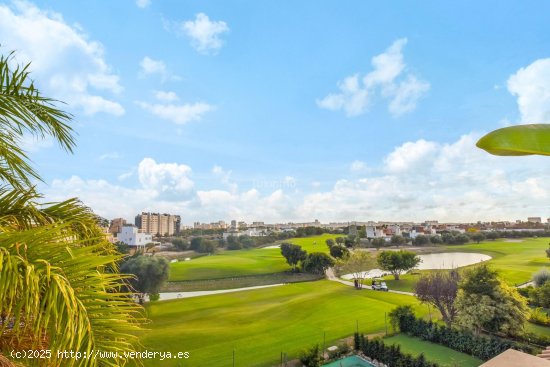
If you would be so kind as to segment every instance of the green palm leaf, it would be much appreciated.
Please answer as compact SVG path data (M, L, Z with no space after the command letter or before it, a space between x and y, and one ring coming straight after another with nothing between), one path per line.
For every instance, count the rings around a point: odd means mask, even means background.
M532 124L530 125L521 125L503 128L494 131L482 137L476 144L479 148L483 149L492 154L502 156L544 155L550 155L550 124Z

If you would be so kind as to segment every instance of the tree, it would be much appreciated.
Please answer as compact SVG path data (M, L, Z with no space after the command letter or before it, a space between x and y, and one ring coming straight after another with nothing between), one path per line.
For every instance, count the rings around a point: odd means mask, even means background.
M325 241L327 245L329 248L329 249L335 245L336 244L334 240L335 239L330 239L330 238Z
M11 54L7 57L0 56L0 309L0 360L5 361L9 350L39 349L70 350L81 353L94 349L121 353L134 350L137 345L137 333L143 320L140 306L135 303L129 293L121 291L128 276L119 273L117 264L124 256L116 252L115 246L107 241L94 213L75 198L57 203L42 204L44 199L33 186L42 179L31 166L29 157L20 144L25 135L40 139L51 137L66 151L71 152L75 146L72 129L69 125L72 116L57 108L58 101L43 96L30 79L27 66L17 66ZM113 366L124 364L124 360L106 359L73 360L72 366ZM62 365L68 363L53 353L47 365Z
M200 250L201 244L203 240L203 238L201 237L194 237L193 239L192 237L190 244L190 248L194 251L199 252Z
M289 243L283 243L280 247L282 256L284 257L289 265L292 266L294 272L296 272L298 263L305 260L307 255L307 252L301 248L301 246Z
M491 333L503 333L507 335L517 335L521 333L528 315L526 300L521 296L515 288L509 286L499 279L497 272L489 268L485 263L464 272L459 288L456 304L458 312L457 323L464 328L479 334L483 331Z
M413 243L416 246L423 246L427 244L429 244L430 241L428 237L424 235L418 235L414 238Z
M406 272L414 268L420 263L421 259L413 252L401 250L399 251L384 251L379 254L377 258L377 261L381 269L388 271L394 276L395 280L400 280L400 273Z
M334 260L328 255L324 253L320 252L314 252L309 254L308 254L306 258L303 262L303 268L306 272L320 275L324 274L327 269L331 267L335 264Z
M121 270L122 272L135 275L130 281L131 286L140 293L139 296L140 303L143 303L144 297L145 294L152 295L158 294L162 286L168 278L169 274L169 263L165 258L161 257L139 255L129 259L121 265Z
M378 249L382 247L385 247L386 245L387 244L385 239L381 237L377 237L379 238L374 238L372 241L372 245L376 248Z
M395 308L389 312L388 316L390 320L390 324L394 332L400 331L400 325L404 322L415 319L415 315L413 309L411 305L402 305Z
M477 232L479 233L474 233L472 236L472 240L476 242L478 244L482 241L486 239L486 237L483 233Z
M341 262L337 264L337 269L339 274L351 274L358 289L362 288L363 281L366 277L366 271L370 270L374 268L376 263L369 253L365 251L354 251L348 258Z
M317 367L321 366L322 357L320 348L318 344L317 344L311 348L310 349L303 352L301 354L299 359L303 366L308 367Z
M216 242L211 240L203 239L200 244L198 251L198 252L212 254L216 252L217 247L218 247Z
M344 244L345 240L344 241L344 237L336 237L335 241L336 243L342 245L340 244Z
M354 247L359 243L359 239L357 236L353 235L349 235L344 239L344 243L345 247L349 248L353 248Z
M495 240L495 239L499 238L499 233L494 231L492 231L487 233L486 238L490 240Z
M550 272L548 269L544 268L538 271L534 274L533 275L533 281L536 287L540 287L550 280Z
M340 245L331 246L329 251L331 256L335 258L346 258L349 256L350 252L346 247Z
M455 270L449 271L440 271L423 274L417 282L415 292L416 296L421 302L430 304L439 310L445 323L450 327L455 319L457 312L455 301L458 293L459 273Z
M179 238L175 238L171 241L175 248L181 251L183 251L188 250L190 245L189 242L183 239Z
M390 240L391 244L398 247L406 243L406 241L404 237L399 235L393 235Z

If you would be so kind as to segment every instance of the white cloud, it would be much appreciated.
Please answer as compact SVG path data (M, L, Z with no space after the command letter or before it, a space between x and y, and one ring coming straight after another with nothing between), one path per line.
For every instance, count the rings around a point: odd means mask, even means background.
M145 110L160 118L171 121L177 124L184 124L193 121L200 120L204 114L215 109L215 107L206 103L201 102L185 104L154 104L143 102L137 102L138 105Z
M114 151L116 152L111 152L105 153L99 156L99 160L111 160L118 159L122 157L119 152Z
M526 67L520 69L508 78L507 86L510 93L517 97L517 101L522 123L550 123L550 57L543 59L539 59Z
M158 75L161 77L161 81L172 80L181 80L181 78L169 71L169 70L163 60L156 60L147 56L146 56L139 62L140 70L139 77L145 77L149 75Z
M350 168L351 172L356 173L361 173L365 172L368 168L365 162L359 161L360 160L355 160L350 166Z
M406 71L406 65L403 58L402 50L408 40L404 38L397 40L383 53L373 57L370 61L374 69L361 78L359 73L347 77L342 81L337 83L339 92L330 94L316 101L317 105L322 108L334 111L343 110L348 117L356 116L366 113L375 96L379 95L380 97L388 100L388 110L395 117L413 111L416 107L418 100L424 96L430 89L430 84L426 81L420 79L411 73Z
M32 78L41 81L38 85L45 93L68 103L70 107L82 108L85 114L93 114L101 112L117 115L124 115L124 108L118 103L98 93L103 92L118 94L123 90L118 77L106 62L103 47L99 42L91 40L83 32L80 26L67 24L59 13L39 9L34 4L23 1L14 1L11 6L0 4L0 37L3 47L7 50L16 50L17 61L24 63L31 62Z
M149 6L151 4L151 0L136 0L136 5L141 8L145 8Z
M138 167L138 174L139 180L143 188L152 192L155 197L171 197L179 199L183 199L187 198L193 193L194 183L189 177L191 173L191 168L186 165L174 163L158 163L151 158L144 158L140 163Z
M173 102L178 100L179 98L175 92L169 91L154 91L154 95L157 100L164 102Z
M224 42L220 37L223 33L230 31L228 25L223 21L212 21L205 13L198 13L195 19L181 22L173 22L165 21L165 28L169 30L173 30L178 34L187 36L191 41L192 46L200 53L205 54L213 53L214 54L223 46Z
M550 172L540 169L547 164L544 157L498 157L490 155L475 147L479 134L468 134L451 143L444 143L422 140L407 142L394 148L379 164L382 169L373 171L359 179L336 180L331 188L321 191L319 183L313 182L312 193L297 192L291 184L297 180L289 176L277 180L277 185L264 185L260 188L228 188L229 171L215 165L210 172L220 179L220 187L208 190L200 189L198 184L191 179L192 170L189 166L177 163L158 163L150 158L143 159L138 167L139 186L135 188L109 183L104 180L85 180L75 177L64 180L54 180L51 187L45 189L47 200L58 200L71 196L78 196L99 214L109 218L121 216L131 218L141 210L174 212L184 215L185 222L225 219L262 220L270 222L307 221L317 218L322 221L376 220L421 221L429 218L444 221L510 220L535 216L547 217L550 194Z

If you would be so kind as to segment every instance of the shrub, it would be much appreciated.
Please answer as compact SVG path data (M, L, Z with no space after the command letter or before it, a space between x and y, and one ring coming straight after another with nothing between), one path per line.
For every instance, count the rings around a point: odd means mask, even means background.
M488 360L503 352L508 349L512 348L533 354L537 349L526 344L516 342L512 340L499 338L495 336L476 335L468 331L464 331L437 324L432 322L427 322L422 319L412 318L406 313L399 321L399 327L401 331L410 335L435 343L443 345L460 352L472 355L483 360Z
M354 338L359 348L358 349L367 356L372 359L383 363L389 366L423 367L438 367L438 364L427 361L422 353L417 358L413 357L409 354L402 353L399 345L387 345L379 338L375 338L370 340L362 334L360 335L356 334Z
M548 281L550 280L550 271L549 271L545 268L543 268L533 274L533 281L536 287L539 287L543 285Z
M318 344L317 344L310 349L303 352L302 353L299 358L301 363L306 367L317 367L321 366L321 360L322 360L320 348Z

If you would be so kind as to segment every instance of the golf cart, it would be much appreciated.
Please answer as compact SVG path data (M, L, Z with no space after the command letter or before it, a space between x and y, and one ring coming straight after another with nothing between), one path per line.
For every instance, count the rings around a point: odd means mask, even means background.
M388 291L388 288L384 279L378 278L376 278L372 280L372 284L371 286L372 290L383 291Z

